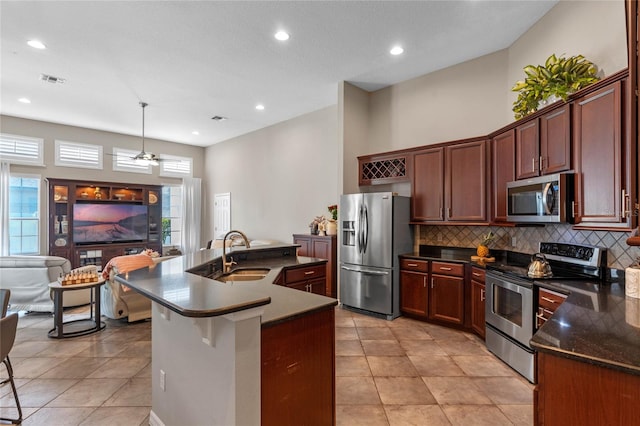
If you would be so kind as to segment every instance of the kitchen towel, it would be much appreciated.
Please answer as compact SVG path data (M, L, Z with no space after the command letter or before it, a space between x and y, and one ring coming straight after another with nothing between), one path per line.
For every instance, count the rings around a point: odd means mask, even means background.
M640 298L640 269L635 267L629 267L625 269L625 295L629 297L636 298Z

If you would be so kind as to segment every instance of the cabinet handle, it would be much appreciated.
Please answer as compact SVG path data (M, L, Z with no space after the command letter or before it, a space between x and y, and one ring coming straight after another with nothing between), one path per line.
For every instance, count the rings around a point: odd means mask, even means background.
M449 206L447 209L447 219L451 218L451 209Z
M423 287L426 288L427 284L427 278L425 275L423 278Z
M442 207L439 207L439 217L443 217L443 211Z
M536 314L536 316L538 319L543 321L546 322L547 320L544 316L540 314Z
M478 277L482 276L481 275L481 274L476 272L472 272L472 275Z
M450 271L453 269L449 267L439 267L440 270L449 271Z
M307 271L303 273L306 275L311 275L315 273L315 271Z
M542 156L540 156L539 159L539 171L542 172L543 168L543 161L544 157Z
M535 172L536 167L535 162L536 161L535 158L532 158L532 172Z
M554 304L556 304L556 301L553 300L543 296L540 296L541 299L547 302Z
M412 263L408 263L407 266L412 267L417 267L418 265L419 264Z
M572 215L575 219L576 215L577 217L576 212L576 202L574 201L572 201Z
M622 210L621 217L624 219L630 216L630 195L626 193L626 189L622 189L622 196L621 200Z
M432 276L431 281L431 287L433 290L434 286L434 279Z
M485 297L486 297L485 293L485 289L481 289L481 295L480 299L481 301L485 301Z

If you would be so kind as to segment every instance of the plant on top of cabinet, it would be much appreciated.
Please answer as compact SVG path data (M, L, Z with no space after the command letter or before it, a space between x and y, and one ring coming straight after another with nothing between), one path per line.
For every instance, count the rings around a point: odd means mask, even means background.
M568 95L589 85L599 80L596 75L597 71L596 66L582 55L573 56L566 58L553 54L546 60L544 65L528 65L523 68L526 75L525 79L516 83L511 90L519 93L513 107L515 118L520 119L536 111L541 106L545 106L547 99L551 103L558 99L567 100Z

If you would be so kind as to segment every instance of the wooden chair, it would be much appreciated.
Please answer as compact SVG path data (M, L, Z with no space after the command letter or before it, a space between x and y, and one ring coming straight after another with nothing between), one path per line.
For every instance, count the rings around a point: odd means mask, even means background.
M7 421L16 424L20 424L22 421L22 412L13 376L13 369L8 356L13 346L17 330L18 316L17 312L0 319L0 334L2 338L0 342L0 358L5 365L7 370L8 378L0 382L0 385L10 382L12 389L18 412L18 418L14 419L8 418L0 418L0 420Z

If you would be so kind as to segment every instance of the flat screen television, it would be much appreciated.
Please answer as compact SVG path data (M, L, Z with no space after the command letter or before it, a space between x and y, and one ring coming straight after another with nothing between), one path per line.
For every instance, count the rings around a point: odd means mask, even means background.
M73 206L73 241L78 244L142 241L147 240L148 224L148 206L138 204L78 203Z

